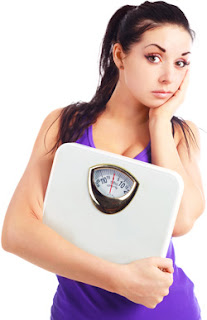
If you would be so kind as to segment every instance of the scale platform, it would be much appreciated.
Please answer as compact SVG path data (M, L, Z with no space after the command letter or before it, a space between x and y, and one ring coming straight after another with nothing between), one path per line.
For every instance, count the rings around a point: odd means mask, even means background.
M86 251L109 261L122 264L153 256L166 257L176 219L184 189L184 183L182 178L177 172L148 163L113 153L72 142L63 144L57 149L54 159L45 196L43 210L43 222L67 240Z

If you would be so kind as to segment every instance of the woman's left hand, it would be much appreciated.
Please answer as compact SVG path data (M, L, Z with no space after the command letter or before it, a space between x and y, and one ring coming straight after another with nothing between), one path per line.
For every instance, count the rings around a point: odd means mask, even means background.
M151 120L156 117L160 118L160 117L170 121L172 118L175 112L182 103L183 103L186 91L189 81L189 68L186 72L181 84L180 85L178 89L171 98L166 101L165 103L158 107L154 108L150 108L149 113L149 120Z

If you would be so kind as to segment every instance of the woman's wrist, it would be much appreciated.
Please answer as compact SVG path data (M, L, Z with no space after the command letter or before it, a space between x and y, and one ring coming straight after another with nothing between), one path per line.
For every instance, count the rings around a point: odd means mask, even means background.
M171 120L168 118L167 118L156 116L149 118L149 129L153 129L156 126L160 126L158 125L165 126L165 125L168 126L170 125L171 127Z
M124 286L125 281L124 281L126 265L124 264L115 263L104 260L105 268L104 266L105 272L105 277L100 280L102 282L104 279L104 283L100 284L100 287L104 289L113 293L120 294L122 295L122 290Z
M115 263L111 263L109 269L109 275L108 288L105 289L113 293L120 294L121 282L123 280L122 277L122 264Z

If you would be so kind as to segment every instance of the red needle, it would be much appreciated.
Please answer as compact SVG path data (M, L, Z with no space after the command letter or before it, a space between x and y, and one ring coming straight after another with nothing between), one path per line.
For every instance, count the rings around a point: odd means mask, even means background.
M115 175L115 173L114 173L111 186L109 193L111 193L111 191L114 179Z

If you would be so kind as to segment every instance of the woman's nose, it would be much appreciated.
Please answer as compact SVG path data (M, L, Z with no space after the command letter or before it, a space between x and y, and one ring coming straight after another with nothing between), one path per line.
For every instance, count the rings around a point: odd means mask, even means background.
M172 66L167 65L161 68L163 69L160 72L159 80L161 84L162 83L164 82L169 84L174 82L175 76L175 71Z

